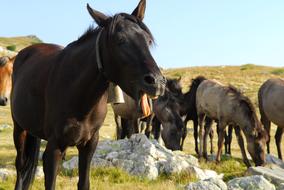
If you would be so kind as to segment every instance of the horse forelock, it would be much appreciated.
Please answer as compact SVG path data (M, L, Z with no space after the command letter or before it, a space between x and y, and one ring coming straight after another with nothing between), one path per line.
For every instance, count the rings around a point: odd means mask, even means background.
M115 26L120 22L124 20L128 20L138 25L141 29L147 33L152 41L153 42L155 41L153 36L151 32L147 26L140 20L135 17L135 16L127 14L128 13L120 13L113 16L110 21L110 28L109 35L113 34L115 31Z

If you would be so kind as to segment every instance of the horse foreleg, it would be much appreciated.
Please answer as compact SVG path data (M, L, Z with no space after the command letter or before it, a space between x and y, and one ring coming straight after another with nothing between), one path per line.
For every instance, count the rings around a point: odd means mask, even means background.
M154 115L155 114L150 114L152 115L148 117L146 121L146 124L145 135L148 137L146 138L150 138L150 136L152 129L152 122Z
M233 125L229 125L228 128L228 152L227 152L230 156L231 154L231 149L232 135Z
M281 140L283 132L283 127L280 127L278 126L276 131L275 138L276 145L279 159L283 160L282 159L281 144Z
M218 149L216 157L216 162L219 163L221 159L221 155L222 147L224 143L225 130L226 124L220 122L220 121L219 119L218 132Z
M231 125L228 126L228 131L225 135L225 154L227 154L231 155L231 148L232 134L232 130L233 126Z
M212 124L212 119L211 119L208 117L205 118L205 123L204 127L205 131L203 138L203 157L207 160L208 160L207 149L207 139L209 134L211 130Z
M213 131L212 127L210 127L209 135L210 139L210 154L212 155L214 152L213 137L214 139L214 129Z
M160 137L161 131L161 124L159 120L158 120L155 116L152 121L152 127L154 136L154 140L155 139L158 141Z
M234 126L235 132L239 146L240 147L243 160L246 166L249 168L251 165L247 157L245 149L243 137L241 133L240 128L240 127L236 125Z
M203 153L203 134L204 136L203 127L203 123L205 116L205 114L202 114L198 115L199 133L198 131L199 141L199 158L201 158Z
M181 151L183 151L184 142L187 135L187 125L185 124L182 130L182 134L181 145Z
M78 190L89 190L90 188L89 176L90 170L90 164L98 142L99 136L99 131L97 131L91 139L83 146L77 146L79 153L79 180L77 186L78 186Z
M198 142L198 119L194 119L196 120L193 120L193 124L194 126L193 125L194 132L193 132L195 143L195 151L197 155L199 155Z
M65 150L66 149L62 150L58 147L57 142L55 138L50 138L52 139L49 139L44 153L43 156L43 168L45 176L45 189L48 190L53 190L55 189L56 179L57 172L59 163L64 155Z

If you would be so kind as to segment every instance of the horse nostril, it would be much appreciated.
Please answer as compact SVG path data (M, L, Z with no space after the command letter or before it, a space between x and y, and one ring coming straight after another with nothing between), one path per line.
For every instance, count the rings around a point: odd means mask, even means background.
M144 75L144 81L148 84L152 85L156 83L156 81L154 77L150 75L146 75L145 77Z
M8 98L6 97L4 97L4 102L7 103L8 102Z

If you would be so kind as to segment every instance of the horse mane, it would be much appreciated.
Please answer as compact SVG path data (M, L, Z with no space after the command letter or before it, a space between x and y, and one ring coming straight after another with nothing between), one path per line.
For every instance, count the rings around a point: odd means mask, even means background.
M192 82L189 86L190 91L192 89L197 89L197 88L202 81L207 80L207 78L201 75L200 76L196 76L198 77L192 79Z
M256 115L256 111L254 106L251 100L240 91L239 89L232 85L230 85L228 86L229 92L231 92L235 94L237 99L243 104L247 106L245 107L249 108L245 110L247 110L247 114L253 116L251 115Z
M3 66L10 60L8 56L4 56L0 57L0 66Z
M106 23L110 23L110 29L108 33L108 36L113 33L114 30L116 25L123 19L126 19L131 21L135 23L140 26L140 28L144 30L149 36L152 41L154 42L155 41L153 36L148 27L141 21L134 16L124 13L120 13L113 16L111 16L107 19ZM86 31L75 41L70 43L70 44L66 47L80 44L91 38L98 32L101 27L99 26L95 27L92 25L90 25Z

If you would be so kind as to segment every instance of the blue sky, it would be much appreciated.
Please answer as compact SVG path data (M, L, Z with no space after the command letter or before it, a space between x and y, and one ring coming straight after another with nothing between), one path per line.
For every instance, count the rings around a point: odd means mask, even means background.
M153 33L157 44L152 50L153 55L160 66L166 68L186 67L193 66L234 65L239 65L250 63L273 66L284 66L284 1L280 0L240 0L236 1L230 0L147 0L147 4L146 13L144 21ZM13 36L36 35L45 42L65 45L77 39L93 22L86 9L86 3L88 3L94 8L109 15L121 12L131 13L139 1L131 0L90 0L86 1L48 0L27 0L23 1L17 0L1 1L0 19L1 18L0 36L8 37Z

